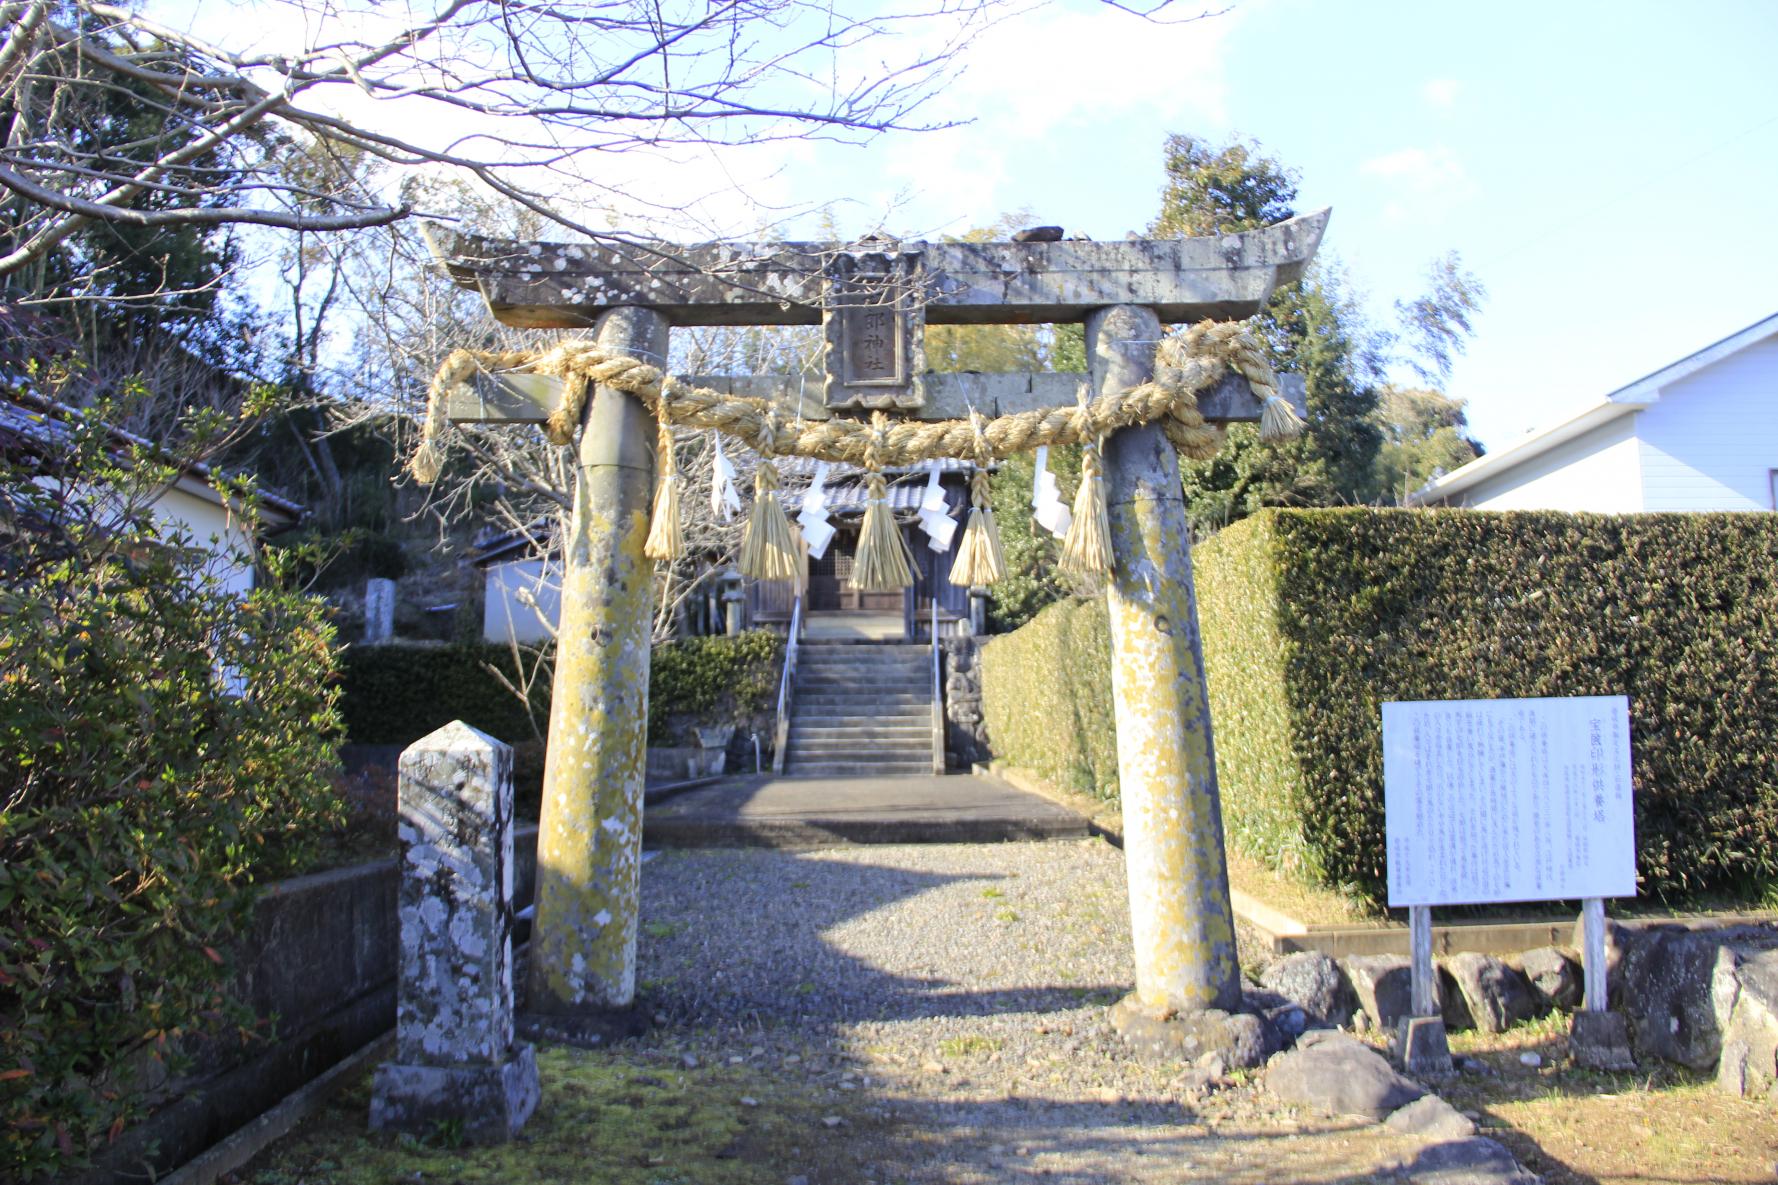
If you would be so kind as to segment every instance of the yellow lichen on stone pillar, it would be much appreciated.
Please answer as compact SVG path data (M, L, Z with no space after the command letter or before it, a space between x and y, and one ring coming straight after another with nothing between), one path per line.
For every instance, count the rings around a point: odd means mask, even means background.
M600 385L589 402L580 435L572 519L562 549L563 577L538 846L536 912L530 956L529 1007L533 1012L562 1015L627 1006L634 997L651 626L653 565L644 555L653 489L656 424L638 398ZM630 356L659 359L666 354L668 327L663 317L645 308L617 308L599 317L598 345Z
M1190 538L1175 451L1157 424L1121 429L1105 441L1104 464L1114 572L1107 589L1122 806L1138 1004L1153 1014L1236 1009L1241 1000L1207 693L1190 565ZM1087 349L1094 392L1131 388L1150 379L1161 328L1154 310L1133 305L1098 309L1087 319Z

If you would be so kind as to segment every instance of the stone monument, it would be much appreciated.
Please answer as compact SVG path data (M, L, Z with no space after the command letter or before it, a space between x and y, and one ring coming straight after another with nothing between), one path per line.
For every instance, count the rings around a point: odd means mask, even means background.
M375 1071L370 1126L422 1135L449 1128L473 1144L511 1139L539 1102L539 1079L532 1046L515 1041L512 950L513 836L512 756L510 747L457 720L409 746L399 759L401 871L399 902L401 943L395 1057Z

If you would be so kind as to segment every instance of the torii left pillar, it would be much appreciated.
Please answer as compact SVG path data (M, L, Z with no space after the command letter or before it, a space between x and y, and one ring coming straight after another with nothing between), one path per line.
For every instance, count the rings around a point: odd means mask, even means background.
M629 1006L634 999L654 564L644 556L655 474L655 425L647 409L635 396L600 384L588 400L580 430L571 524L563 549L563 579L538 845L536 916L530 955L528 1010L541 1016L574 1017ZM665 360L669 323L659 312L639 307L617 307L600 314L596 329L599 347L625 356Z

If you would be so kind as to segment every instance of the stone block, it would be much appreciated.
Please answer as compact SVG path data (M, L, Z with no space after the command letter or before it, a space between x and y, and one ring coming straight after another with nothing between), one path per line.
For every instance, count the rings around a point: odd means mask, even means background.
M1465 1139L1475 1134L1475 1123L1438 1096L1430 1094L1395 1111L1386 1119L1386 1126L1400 1133L1440 1139Z
M368 643L388 641L393 638L396 601L396 582L385 578L371 578L366 581L364 641Z
M1405 1177L1416 1185L1538 1185L1540 1178L1521 1167L1508 1149L1494 1140L1479 1135L1463 1139L1445 1140L1426 1146L1403 1170Z
M1721 1052L1722 1022L1716 1000L1720 961L1727 961L1726 974L1732 974L1735 957L1718 933L1652 926L1627 944L1621 963L1620 1007L1628 1020L1637 1051L1701 1071L1715 1069Z
M1209 1054L1219 1055L1226 1069L1249 1069L1259 1066L1282 1045L1278 1033L1264 1017L1247 1013L1231 1013L1215 1009L1156 1016L1142 1006L1132 994L1110 1009L1113 1027L1143 1059L1158 1061L1195 1061Z
M1395 1033L1401 1019L1411 1014L1411 973L1408 958L1388 954L1349 957L1342 964L1359 1006L1370 1019L1371 1025L1387 1033Z
M385 1062L374 1074L370 1124L372 1129L404 1132L419 1136L447 1134L471 1144L501 1143L515 1136L540 1102L540 1082L532 1045L518 1043L497 1063L485 1065L433 1066Z
M1420 1086L1395 1071L1381 1056L1355 1039L1329 1031L1306 1033L1295 1049L1273 1058L1265 1074L1265 1086L1279 1098L1332 1115L1353 1114L1379 1121L1427 1093Z
M1398 1060L1409 1073L1426 1076L1442 1076L1454 1073L1444 1019L1440 1017L1406 1017L1401 1020L1397 1031L1395 1051Z
M1584 1010L1573 1013L1569 1039L1571 1056L1575 1064L1583 1068L1605 1070L1629 1070L1635 1068L1635 1060L1631 1050L1628 1025L1623 1015L1616 1012L1593 1012Z
M1536 1000L1544 1011L1550 1009L1572 1010L1579 1005L1583 997L1584 981L1580 963L1557 947L1549 946L1527 951L1518 956L1518 963Z
M1737 989L1724 1032L1717 1079L1718 1087L1738 1097L1770 1097L1778 1094L1778 950L1757 953L1737 968Z
M515 1043L512 952L514 853L510 747L457 721L412 744L400 757L399 822L401 881L398 894L401 951L398 972L395 1058L379 1070L373 1091L372 1124L422 1134L440 1126L455 1127L474 1140L505 1138L528 1116L538 1093L536 1066L528 1046Z
M1263 986L1299 1006L1316 1022L1335 1027L1344 1027L1349 1023L1358 1005L1356 994L1335 960L1319 952L1299 952L1287 956L1268 968L1262 978Z
M1474 1026L1488 1033L1499 1033L1533 1016L1535 1009L1529 985L1522 974L1498 958L1474 952L1462 952L1447 959L1445 966Z

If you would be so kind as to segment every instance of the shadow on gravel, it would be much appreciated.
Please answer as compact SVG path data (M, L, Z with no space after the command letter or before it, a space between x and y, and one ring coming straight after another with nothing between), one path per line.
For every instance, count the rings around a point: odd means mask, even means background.
M1128 983L1062 982L990 988L961 986L995 972L982 945L968 941L968 928L1046 925L1047 918L995 919L1014 912L1003 892L990 886L963 906L985 916L963 918L950 903L910 912L910 902L956 882L984 880L982 876L947 876L870 864L868 853L841 862L806 853L753 849L725 849L697 852L664 851L644 866L639 985L651 1003L675 1022L701 1024L743 1020L807 1026L832 1022L978 1016L1015 1012L1053 1012L1113 1002L1129 989ZM903 944L874 943L875 949L861 956L847 929L877 910L892 908L907 915Z

